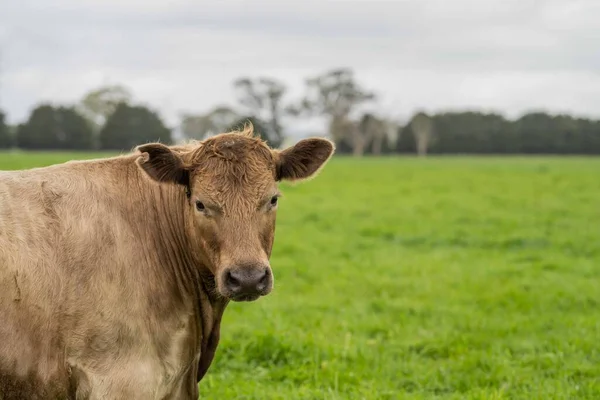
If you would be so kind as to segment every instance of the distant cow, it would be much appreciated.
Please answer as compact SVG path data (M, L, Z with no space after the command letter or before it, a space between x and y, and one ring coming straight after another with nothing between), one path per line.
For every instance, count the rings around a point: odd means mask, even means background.
M50 167L0 173L0 399L198 399L198 384L210 366L218 343L221 317L229 301L251 301L272 291L273 277L269 262L273 242L278 198L277 182L307 179L319 171L334 153L332 142L318 138L306 139L282 151L271 149L250 130L221 134L197 143L170 147L156 142L139 146L134 153L111 158L87 161L72 161Z

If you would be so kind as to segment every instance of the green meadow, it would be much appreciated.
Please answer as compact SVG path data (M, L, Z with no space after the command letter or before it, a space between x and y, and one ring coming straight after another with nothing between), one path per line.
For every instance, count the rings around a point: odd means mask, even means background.
M335 157L316 179L296 185L283 184L272 264L275 276L274 293L253 303L232 303L225 313L216 359L200 386L201 399L288 399L600 399L600 158L568 157L409 157L369 158ZM107 154L57 153L0 153L0 169L15 169L46 165L74 158L91 158Z

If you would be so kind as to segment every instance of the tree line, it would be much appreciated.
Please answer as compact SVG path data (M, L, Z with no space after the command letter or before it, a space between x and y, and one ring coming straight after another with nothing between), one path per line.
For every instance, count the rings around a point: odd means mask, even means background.
M378 95L359 85L351 69L339 68L305 79L305 93L298 99L287 99L287 87L281 82L269 77L241 78L234 81L233 86L237 96L237 105L218 105L202 113L181 113L179 130L185 139L202 139L211 135L242 127L245 122L252 122L257 132L273 147L280 147L286 138L286 125L303 118L320 117L325 121L325 129L317 135L327 134L337 144L338 152L361 156L367 154L415 153L419 155L472 153L485 154L600 154L600 121L562 114L554 115L543 112L529 112L512 121L499 114L474 111L441 112L430 115L424 112L417 112L406 122L365 110L367 106L376 106ZM74 105L39 104L33 108L27 120L16 126L7 126L4 115L0 109L0 148L87 150L129 150L138 144L153 141L174 143L173 128L166 125L156 110L135 101L127 87L116 85L103 87L90 91Z

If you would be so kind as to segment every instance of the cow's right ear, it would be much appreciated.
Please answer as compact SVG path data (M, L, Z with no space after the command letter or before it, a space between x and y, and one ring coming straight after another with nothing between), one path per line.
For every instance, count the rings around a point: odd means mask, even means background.
M170 182L185 185L189 185L189 171L185 166L181 157L164 144L156 143L147 144L138 146L136 148L142 155L136 161L143 171L153 179L159 182Z

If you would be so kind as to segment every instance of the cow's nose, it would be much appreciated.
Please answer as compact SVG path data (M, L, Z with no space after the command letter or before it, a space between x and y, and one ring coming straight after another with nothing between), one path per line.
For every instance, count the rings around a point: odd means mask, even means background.
M233 299L251 300L267 293L270 289L272 282L272 278L270 268L265 266L257 267L239 267L231 268L224 272L224 282L227 289L230 293Z

